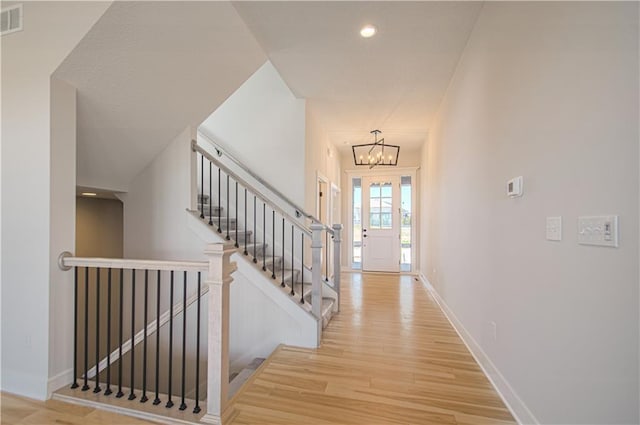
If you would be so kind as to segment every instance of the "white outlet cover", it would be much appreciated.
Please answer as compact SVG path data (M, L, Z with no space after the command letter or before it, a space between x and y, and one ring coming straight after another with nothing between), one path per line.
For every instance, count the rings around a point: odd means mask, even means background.
M552 241L562 241L562 216L552 216L546 218L546 239Z

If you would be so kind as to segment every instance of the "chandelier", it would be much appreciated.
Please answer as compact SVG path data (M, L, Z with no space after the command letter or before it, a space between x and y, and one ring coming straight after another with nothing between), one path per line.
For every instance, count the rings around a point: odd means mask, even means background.
M382 132L376 129L369 132L374 135L374 143L354 145L352 147L355 166L367 166L371 169L377 166L397 166L400 147L396 145L389 145L384 143L384 138L378 140L378 135Z

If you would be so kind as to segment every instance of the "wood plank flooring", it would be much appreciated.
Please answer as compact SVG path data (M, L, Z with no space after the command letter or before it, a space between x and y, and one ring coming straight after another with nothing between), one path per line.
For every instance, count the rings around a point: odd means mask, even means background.
M77 425L100 425L104 424L123 425L143 425L151 423L139 419L120 415L88 407L85 407L54 400L49 400L44 402L25 398L6 393L0 393L0 424L5 425L35 425L54 424Z
M227 423L240 424L455 424L462 425L483 424L502 425L516 423L464 345L421 283L410 276L343 274L342 312L335 316L324 332L322 346L316 350L282 346L264 363L256 374L234 399L226 413ZM53 400L42 402L0 393L1 423L6 425L31 424L99 425L103 424L138 425L150 423L138 419Z
M412 277L380 274L343 274L342 312L334 317L324 333L321 347L316 350L282 346L272 355L254 377L232 401L225 415L234 424L465 424L515 424L513 418L456 333L421 283Z

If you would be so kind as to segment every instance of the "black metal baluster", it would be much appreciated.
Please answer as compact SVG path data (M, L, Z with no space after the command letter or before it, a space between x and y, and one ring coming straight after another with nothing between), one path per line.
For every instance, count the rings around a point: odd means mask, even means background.
M77 366L77 347L78 317L78 268L74 266L74 325L73 348L73 375L74 379L71 388L74 389L79 387L79 384L77 382L78 373Z
M89 298L88 294L89 290L89 267L85 267L85 295L84 318L84 383L81 389L82 391L86 391L90 389L88 382L88 308Z
M263 271L267 271L266 264L266 203L263 203L263 267Z
M132 400L136 398L134 391L135 374L134 373L134 364L135 356L134 358L135 344L135 284L136 270L132 268L132 301L131 330L131 355L130 378L130 393L127 400Z
M235 185L235 243L234 245L237 249L239 247L238 238L238 183L236 180Z
M199 378L200 368L200 337L201 315L201 272L198 272L197 279L197 319L196 342L196 367L195 390L195 406L192 413L197 414L202 410L199 406L199 390L200 382Z
M204 156L205 155L201 154L201 190L200 201L201 211L200 218L203 219L205 218L204 211Z
M272 249L272 279L276 279L275 270L275 264L276 266L275 257L275 212L276 211L272 210L272 240L273 244Z
M253 246L254 244L253 251L253 262L257 264L257 256L256 258L257 252L257 240L256 219L256 197L254 194L254 206L253 217L254 221L253 226L253 240L254 238Z
M217 231L218 233L222 233L221 224L221 214L222 210L221 201L221 170L222 169L218 168L218 226Z
M212 214L212 206L213 202L212 193L212 164L210 160L209 163L209 220L208 224L211 226L213 225Z
M148 346L147 335L148 305L148 269L145 269L144 278L144 324L143 347L143 373L142 396L139 402L144 403L149 400L146 394L147 374L147 350Z
M244 234L245 232L244 239L244 251L243 253L245 256L248 255L247 246L247 236L248 232L247 227L247 189L245 186L244 191Z
M291 230L292 228L291 241L292 241L291 245L291 290L290 295L293 296L295 295L294 288L295 284L294 265L294 234L294 226L292 223Z
M160 318L161 298L160 294L161 286L161 274L160 270L157 270L157 276L156 319L156 345L155 368L155 398L152 405L157 405L161 403L161 401L159 398L159 365L160 343ZM211 197L210 200L211 203Z
M112 269L108 267L107 286L107 292L108 290L107 299L107 340L106 344L107 348L107 375L106 388L103 395L109 395L113 392L110 387L111 381L111 339L111 319L112 289Z
M328 256L329 252L329 232L325 230L325 247L324 251L325 269L325 281L329 283L329 260Z
M186 325L187 315L186 317L187 309L187 271L184 271L183 286L183 326L182 330L183 334L182 341L182 367L181 390L181 404L178 410L184 410L188 407L185 402L185 395L186 361Z
M172 401L172 368L173 358L172 354L173 344L173 312L174 290L174 272L173 269L170 273L170 290L169 313L169 341L168 364L168 400L166 404L166 408L171 408L174 404Z
M100 360L99 356L100 326L100 270L99 266L96 270L96 345L95 358L96 368L94 393L98 393L102 390L99 385L99 372L100 374L99 365Z
M300 303L303 304L305 303L304 296L304 268L305 270L304 261L304 232L301 232L301 285L301 298Z
M124 275L124 269L120 269L119 282L119 339L118 376L118 391L115 398L120 398L124 396L122 389L122 373L123 355L122 351L123 339L123 293L124 287L123 283Z
M230 178L228 173L226 176L226 194L227 192L226 201L226 234L225 238L227 241L231 239L230 236L230 219L229 202L230 192L229 188L229 184Z
M281 286L285 288L285 234L285 220L283 216L282 221L282 252L281 263L282 261L281 268L282 273L281 280Z

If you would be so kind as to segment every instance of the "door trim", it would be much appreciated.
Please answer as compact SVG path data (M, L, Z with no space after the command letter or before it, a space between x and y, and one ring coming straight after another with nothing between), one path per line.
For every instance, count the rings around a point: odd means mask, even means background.
M382 170L370 169L350 169L342 171L347 175L346 192L343 196L346 196L346 208L342 208L344 229L343 236L344 247L343 252L343 264L346 264L351 269L358 271L360 269L353 269L352 255L353 237L353 178L379 174L403 176L410 176L412 181L412 216L413 222L411 236L412 242L411 246L412 258L411 270L408 272L400 272L407 274L415 273L420 270L419 263L419 257L420 247L417 239L420 224L419 219L420 205L419 207L420 197L419 192L420 190L418 177L422 167L393 167L393 169Z

